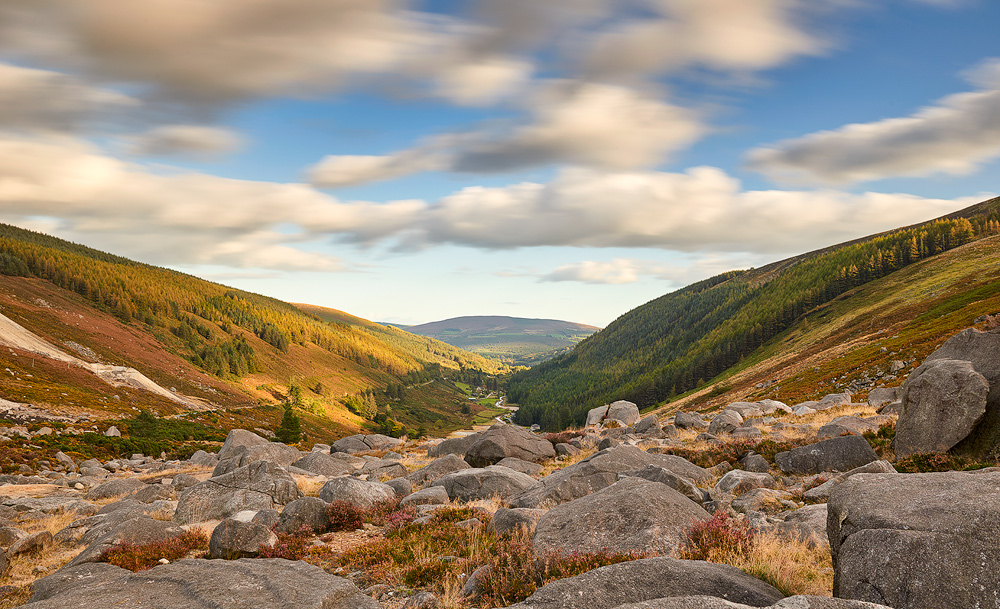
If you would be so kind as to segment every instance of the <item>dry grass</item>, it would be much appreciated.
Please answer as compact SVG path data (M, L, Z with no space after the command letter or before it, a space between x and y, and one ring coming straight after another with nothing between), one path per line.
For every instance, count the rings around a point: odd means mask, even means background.
M26 587L36 580L52 573L63 566L75 557L79 552L80 548L68 548L61 546L52 546L46 550L32 554L21 554L10 559L10 571L6 576L0 579L0 586L8 586ZM2 608L17 606L17 604L0 604ZM45 569L36 572L39 567ZM25 598L23 602L27 602L28 598Z
M572 465L589 457L597 452L596 448L583 448L579 454L572 456L561 457L547 463L543 467L537 477L544 477L556 471Z
M748 554L731 563L751 575L766 581L787 595L804 595L831 596L833 587L833 569L831 556L827 547L819 545L813 547L805 540L793 540L770 533L758 534L755 544Z
M20 524L27 533L33 533L41 531L47 531L54 535L74 521L80 518L80 515L72 511L66 511L61 513L51 514L47 514L44 518L26 521Z
M295 481L297 486L304 496L314 497L318 497L323 485L327 482L327 478L320 476L311 476L296 474L292 474L292 477Z

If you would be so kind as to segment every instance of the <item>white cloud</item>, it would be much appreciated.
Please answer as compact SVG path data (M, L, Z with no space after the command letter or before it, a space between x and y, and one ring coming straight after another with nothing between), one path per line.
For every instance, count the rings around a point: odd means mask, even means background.
M61 73L0 63L0 127L18 130L39 130L72 131L113 111L119 111L135 106L137 101L125 95L108 90L91 87L71 76Z
M655 270L651 271L647 263L629 259L617 258L607 262L595 261L585 261L563 265L543 276L541 280L553 282L571 281L595 284L624 284L636 282L641 274L656 274Z
M897 176L922 176L935 173L966 174L975 171L981 163L1000 157L1000 61L993 58L968 75L979 88L975 91L950 96L905 118L893 118L870 123L848 125L836 130L819 132L751 151L748 155L749 166L774 178L837 184L867 181Z
M192 155L196 157L203 158L234 152L242 147L243 141L239 135L228 129L194 125L170 125L155 128L132 139L131 153L142 156L181 156Z
M615 258L609 261L599 261L589 260L564 264L546 273L526 273L535 276L542 282L579 282L591 284L616 285L634 283L643 278L662 280L675 287L681 287L697 280L740 268L764 264L770 261L770 256L739 253L731 254L700 254L672 255L669 261L658 261L628 258Z
M324 188L337 188L391 179L419 172L446 169L450 163L449 155L435 150L430 147L419 147L414 149L401 151L391 155L335 155L327 156L307 171L311 184Z

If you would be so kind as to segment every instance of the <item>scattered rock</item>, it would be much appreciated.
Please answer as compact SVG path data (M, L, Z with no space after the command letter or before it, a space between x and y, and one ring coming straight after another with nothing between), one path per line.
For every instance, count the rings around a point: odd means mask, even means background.
M708 427L708 433L712 435L717 435L731 432L742 424L743 418L736 410L724 410L714 417Z
M700 418L702 417L695 414L683 412L679 412L675 415L674 422L675 426L681 429L707 430L709 424Z
M243 510L270 509L284 505L302 496L293 478L281 467L266 461L260 461L239 468L232 472L209 479L186 489L181 493L174 519L178 523L185 524L227 518Z
M312 497L302 497L287 504L282 511L280 518L274 529L278 533L297 533L304 528L311 530L317 534L325 532L329 529L330 522L326 514L328 504L320 498Z
M474 468L453 472L442 477L433 483L433 486L439 486L444 488L451 499L462 501L470 501L498 496L503 499L507 499L522 492L526 489L536 484L536 480L527 475L505 467L493 465L485 468Z
M513 531L524 528L530 533L534 533L537 524L540 518L545 514L545 510L526 508L499 508L494 514L487 529L490 533L497 534Z
M364 481L354 478L345 476L341 476L330 480L320 489L319 498L328 503L336 501L346 501L362 509L368 509L378 502L393 499L396 494L392 487L380 482Z
M481 468L494 464L507 457L513 457L537 463L551 459L555 457L555 452L551 442L520 427L513 425L495 424L483 433L473 445L467 449L464 460L474 467Z
M839 471L844 472L879 459L865 438L858 436L841 436L778 453L775 458L778 467L786 474L808 475L829 471Z
M638 422L640 418L639 410L636 404L623 400L619 400L611 404L595 408L588 411L586 422L587 426L597 425L606 420L616 420L620 422L622 426L631 426Z
M334 477L352 473L356 467L344 460L334 458L329 455L318 451L314 451L292 463L293 466L313 473L328 477Z
M255 557L259 555L262 546L266 545L273 546L277 543L278 539L274 532L262 525L251 522L245 522L228 517L214 528L209 543L209 554L213 558L233 559L243 557Z
M496 465L510 468L533 477L539 475L544 468L542 465L514 457L507 457L496 463Z
M401 506L434 505L438 505L447 504L450 500L448 493L443 486L430 486L430 487L420 490L404 498L400 503Z
M454 454L460 456L464 456L467 450L481 437L483 432L479 432L465 436L447 439L428 449L428 457L441 457L448 454Z
M741 495L753 489L760 488L768 488L772 489L776 487L776 481L769 473L758 473L735 469L728 472L716 483L715 487L718 491L735 495Z
M471 465L455 453L449 453L435 459L430 463L408 474L406 477L411 483L419 487L435 481L445 475L453 472L471 468Z

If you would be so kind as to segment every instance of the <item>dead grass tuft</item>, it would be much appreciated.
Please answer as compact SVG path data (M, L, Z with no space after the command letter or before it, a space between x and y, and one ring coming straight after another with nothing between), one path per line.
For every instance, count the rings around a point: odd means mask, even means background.
M328 480L322 476L311 476L296 474L291 474L302 494L311 497L318 497L321 489Z

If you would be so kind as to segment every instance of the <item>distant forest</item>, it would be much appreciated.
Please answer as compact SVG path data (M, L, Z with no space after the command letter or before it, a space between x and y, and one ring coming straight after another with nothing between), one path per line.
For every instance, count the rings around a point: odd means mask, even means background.
M571 352L517 374L509 381L508 394L511 402L520 405L516 421L524 425L536 423L549 430L583 423L588 409L622 398L646 408L698 387L737 364L794 323L804 313L852 289L918 261L988 235L1000 233L1000 197L945 218L793 258L757 269L725 273L666 295L633 310L584 341Z

